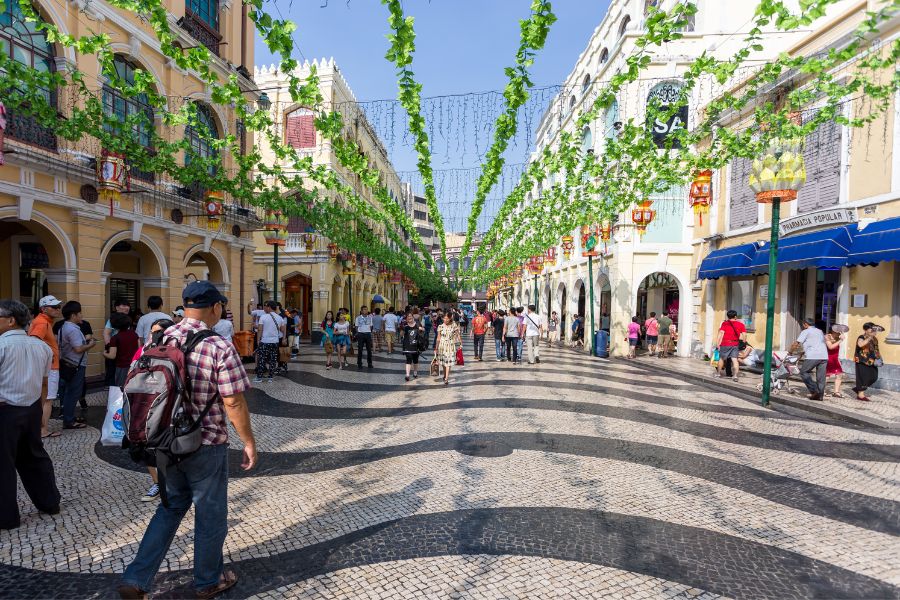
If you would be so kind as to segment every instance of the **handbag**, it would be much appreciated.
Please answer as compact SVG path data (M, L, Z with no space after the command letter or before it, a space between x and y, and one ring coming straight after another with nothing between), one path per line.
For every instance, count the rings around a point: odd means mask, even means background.
M737 332L732 321L725 321L730 324L733 331L738 339L738 350L741 351L745 350L748 344L745 340L740 339L740 335Z
M464 358L462 348L457 348L456 355L456 363L459 367L460 366L464 365Z
M440 373L440 365L437 357L432 359L430 366L430 376L438 376Z
M59 372L60 380L65 381L71 381L76 375L78 370L83 364L87 352L81 354L80 361L76 364L60 357L59 366ZM60 329L57 335L58 348L62 348L61 339L62 328L60 328Z
M279 362L286 363L291 360L291 348L288 346L279 346Z

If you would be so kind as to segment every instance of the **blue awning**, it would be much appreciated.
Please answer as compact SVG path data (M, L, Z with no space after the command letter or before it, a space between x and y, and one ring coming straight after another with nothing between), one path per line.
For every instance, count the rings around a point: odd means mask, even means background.
M385 303L385 301L384 297L379 294L377 294L373 297L372 302L373 304L384 303Z
M716 279L724 276L737 277L750 275L750 264L757 251L757 246L754 242L727 248L723 248L712 251L702 260L698 273L698 279Z
M874 222L861 229L854 234L853 240L847 262L847 266L866 265L874 265L883 261L900 261L900 217L894 217Z
M857 228L856 223L844 226L801 234L779 239L778 258L778 270L783 271L808 268L827 269L839 269L847 265L848 254ZM768 268L769 242L758 249L750 267L751 273L758 274L767 272Z

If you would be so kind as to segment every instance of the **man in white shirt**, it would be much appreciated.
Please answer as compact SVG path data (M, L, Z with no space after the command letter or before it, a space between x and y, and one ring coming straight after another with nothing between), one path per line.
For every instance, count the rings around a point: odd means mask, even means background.
M815 326L815 321L811 318L807 318L800 324L803 329L796 341L803 346L804 357L800 364L799 371L804 382L810 392L809 399L819 401L823 399L826 382L826 369L828 353L823 332ZM814 382L810 374L811 370L816 372L816 381Z
M228 342L232 343L234 332L234 326L232 322L226 319L220 319L212 328L213 331Z
M395 313L395 309L392 305L383 318L383 330L384 330L388 354L392 354L397 329L398 317Z
M163 305L163 299L159 296L149 296L147 304L151 312L142 316L136 325L135 332L138 336L141 347L148 341L151 327L154 322L161 319L169 319L173 318L169 314L159 311Z
M25 330L30 317L28 308L20 302L12 300L0 300L0 482L0 530L17 528L21 524L17 498L16 472L22 481L23 487L37 509L44 513L55 514L59 513L60 495L56 484L52 461L44 448L41 438L42 401L53 359L53 352L49 346L38 338L29 336Z
M537 313L535 305L528 305L523 323L525 327L525 341L527 345L528 361L529 364L540 363L539 352L539 346L540 336L542 332L542 317Z
M256 374L255 383L263 382L263 372L268 372L268 382L272 382L274 374L276 374L278 369L280 340L285 334L285 322L276 312L277 304L273 301L268 301L264 306L264 314L260 316L257 325L258 342Z
M362 369L362 354L364 346L367 351L367 359L368 369L373 369L372 354L373 346L372 342L373 320L371 315L369 314L367 306L362 306L360 314L356 318L355 323L358 346L357 363L358 369Z

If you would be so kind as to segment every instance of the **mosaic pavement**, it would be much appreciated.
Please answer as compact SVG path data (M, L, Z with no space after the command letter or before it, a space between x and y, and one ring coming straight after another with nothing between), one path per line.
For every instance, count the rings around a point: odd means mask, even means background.
M603 361L564 350L542 350L543 363L533 366L494 362L492 344L484 360L454 369L450 387L426 375L427 360L418 379L406 384L400 356L377 355L374 369L326 370L317 348L306 347L289 374L248 394L260 455L259 468L247 474L238 468L239 442L234 438L226 560L241 578L226 598L435 598L900 598L900 435L771 410L620 361ZM94 427L47 442L64 500L60 516L39 515L20 488L21 528L0 533L0 598L105 598L113 596L118 576L133 556L155 505L139 502L150 480L122 451L97 444L105 394L95 394L89 418ZM192 517L188 514L156 581L155 597L189 597L192 560Z

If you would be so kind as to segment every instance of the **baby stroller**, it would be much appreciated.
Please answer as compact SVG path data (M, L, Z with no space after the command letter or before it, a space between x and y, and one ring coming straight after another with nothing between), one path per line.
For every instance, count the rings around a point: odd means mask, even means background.
M791 388L789 379L791 375L799 375L799 362L800 356L789 352L781 351L773 351L772 356L771 389L771 394L776 395L784 390L792 394L796 392ZM757 391L762 391L764 383L760 382L757 386Z

